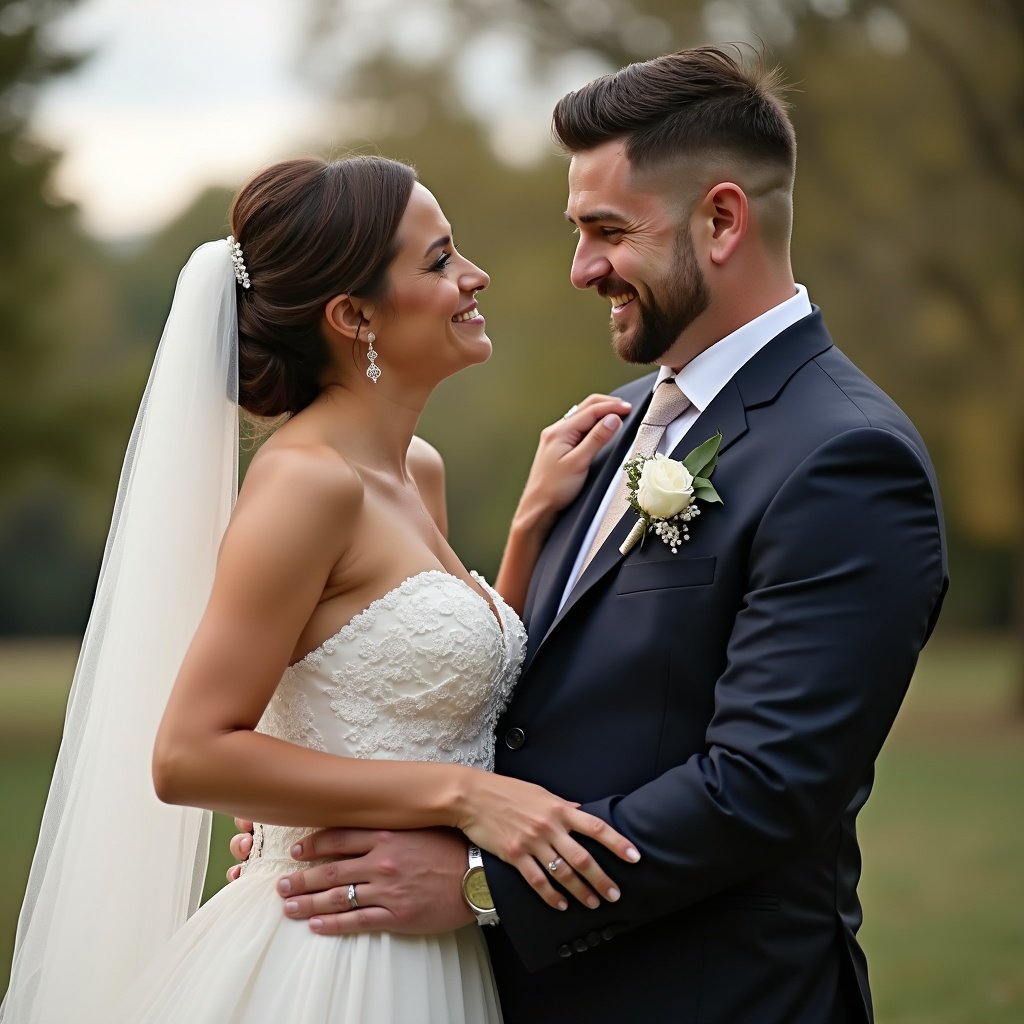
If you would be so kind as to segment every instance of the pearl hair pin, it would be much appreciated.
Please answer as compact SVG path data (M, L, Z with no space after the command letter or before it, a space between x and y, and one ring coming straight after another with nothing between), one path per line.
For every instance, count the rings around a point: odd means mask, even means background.
M237 242L233 235L229 235L226 239L228 243L236 281L245 289L251 288L248 272L244 260L240 243Z

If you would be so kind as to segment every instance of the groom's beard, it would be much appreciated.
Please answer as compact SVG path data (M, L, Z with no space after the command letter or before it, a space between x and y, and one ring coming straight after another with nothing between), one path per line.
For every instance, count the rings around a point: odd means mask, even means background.
M663 285L663 298L659 300L652 294L646 302L638 295L634 301L639 304L639 317L631 334L629 328L612 327L612 345L618 356L627 362L635 364L652 364L671 347L682 333L710 304L710 292L697 260L694 246L688 228L682 228L676 237L673 255L673 263Z

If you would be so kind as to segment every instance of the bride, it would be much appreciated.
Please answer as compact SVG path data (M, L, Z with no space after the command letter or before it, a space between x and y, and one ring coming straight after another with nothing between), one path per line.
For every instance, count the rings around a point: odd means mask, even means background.
M331 163L301 159L273 165L240 190L231 210L232 238L199 246L183 270L128 450L95 600L70 698L64 734L19 925L10 988L0 1014L6 1024L63 1021L303 1022L480 1022L501 1020L484 944L475 924L431 937L380 933L329 939L282 915L274 880L297 867L288 851L310 829L340 823L370 828L452 828L516 867L551 907L616 895L598 865L559 873L559 890L541 866L582 852L572 832L591 835L627 861L638 855L611 827L536 785L493 775L493 727L519 671L526 637L518 617L535 555L555 512L571 500L625 405L596 395L544 433L495 587L465 569L446 541L443 467L438 453L413 434L425 402L441 379L488 358L491 346L476 299L489 277L458 252L440 207L407 165L359 156ZM241 878L195 912L205 868L209 817L200 807L257 820L253 852ZM235 505L238 406L259 417L290 416L256 454Z

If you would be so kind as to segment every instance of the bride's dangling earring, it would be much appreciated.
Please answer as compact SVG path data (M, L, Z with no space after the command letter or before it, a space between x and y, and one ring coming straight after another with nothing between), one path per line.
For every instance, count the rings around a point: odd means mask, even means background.
M376 334L372 331L367 333L367 339L369 346L367 354L370 364L366 371L366 375L375 385L383 372L376 364L378 354L374 348L374 343L376 340Z

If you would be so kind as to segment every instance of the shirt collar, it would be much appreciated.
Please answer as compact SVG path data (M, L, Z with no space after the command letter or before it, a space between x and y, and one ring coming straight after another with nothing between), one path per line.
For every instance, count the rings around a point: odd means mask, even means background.
M676 382L698 412L702 412L745 363L777 335L812 312L806 288L797 283L795 294L734 331L699 354L676 374L671 368L662 366L659 371L655 387L668 377L675 376Z

